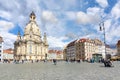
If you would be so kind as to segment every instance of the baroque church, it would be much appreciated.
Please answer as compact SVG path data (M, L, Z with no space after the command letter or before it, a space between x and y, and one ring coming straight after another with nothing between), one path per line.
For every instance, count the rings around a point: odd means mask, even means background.
M23 37L21 36L20 31L18 32L17 39L14 43L14 59L17 60L34 60L32 61L38 60L42 60L47 59L48 50L48 46L49 46L47 42L47 38L46 33L44 33L44 37L42 41L41 37L41 33L38 25L37 24L36 20L36 16L34 12L32 12L29 17L30 17L29 23L27 24L25 28Z

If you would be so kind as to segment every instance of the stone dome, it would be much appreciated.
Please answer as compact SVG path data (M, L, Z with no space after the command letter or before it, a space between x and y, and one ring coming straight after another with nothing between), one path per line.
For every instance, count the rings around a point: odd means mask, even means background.
M36 23L32 22L34 23L30 22L32 23L28 23L26 26L25 30L24 35L29 35L32 31L32 34L40 37L40 30Z
M30 20L28 24L26 26L24 32L24 40L27 40L25 39L29 40L30 38L36 40L37 38L37 40L41 38L40 30L38 25L37 24L35 20L36 17L33 11L30 15Z

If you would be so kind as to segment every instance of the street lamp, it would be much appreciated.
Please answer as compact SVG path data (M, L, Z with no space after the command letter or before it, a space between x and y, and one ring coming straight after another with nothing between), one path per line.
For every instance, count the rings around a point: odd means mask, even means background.
M98 25L100 26L100 31L103 31L104 35L104 39L105 51L105 61L107 59L106 48L106 35L105 31L104 22L102 22Z
M45 59L47 62L47 53L45 53Z

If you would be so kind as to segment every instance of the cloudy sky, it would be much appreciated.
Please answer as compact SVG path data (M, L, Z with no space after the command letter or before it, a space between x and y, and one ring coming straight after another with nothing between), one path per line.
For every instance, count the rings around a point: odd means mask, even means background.
M42 36L46 31L48 38L48 42L50 47L58 47L62 48L69 42L79 38L93 38L91 39L97 38L103 41L104 37L103 36L103 32L99 30L99 24L102 22L104 22L104 26L106 31L106 40L107 44L113 45L111 44L116 44L117 42L120 38L120 0L0 0L0 36L2 36L4 40L4 49L9 48L13 48L14 45L13 44L16 39L16 37L18 30L20 30L22 35L24 34L24 29L29 20L29 14L33 11L34 11L37 17L37 22L40 28Z

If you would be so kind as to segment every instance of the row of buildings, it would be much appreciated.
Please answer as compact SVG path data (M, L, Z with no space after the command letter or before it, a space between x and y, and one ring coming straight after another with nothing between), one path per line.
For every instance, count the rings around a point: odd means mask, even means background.
M83 39L78 39L71 42L66 46L63 52L64 52L64 59L70 59L68 60L72 59L79 60L79 59L86 60L90 61L88 60L93 59L96 61L100 60L101 59L105 59L107 57L106 54L108 55L109 53L111 55L115 53L114 50L109 47L109 45L104 45L104 43L98 39L94 39L82 38Z
M48 60L56 59L59 60L63 60L63 51L62 50L58 50L52 49L48 51L47 61ZM1 57L0 58L0 59L5 60L13 61L14 59L14 49L8 48L10 49L4 49ZM40 60L42 60L41 58Z

